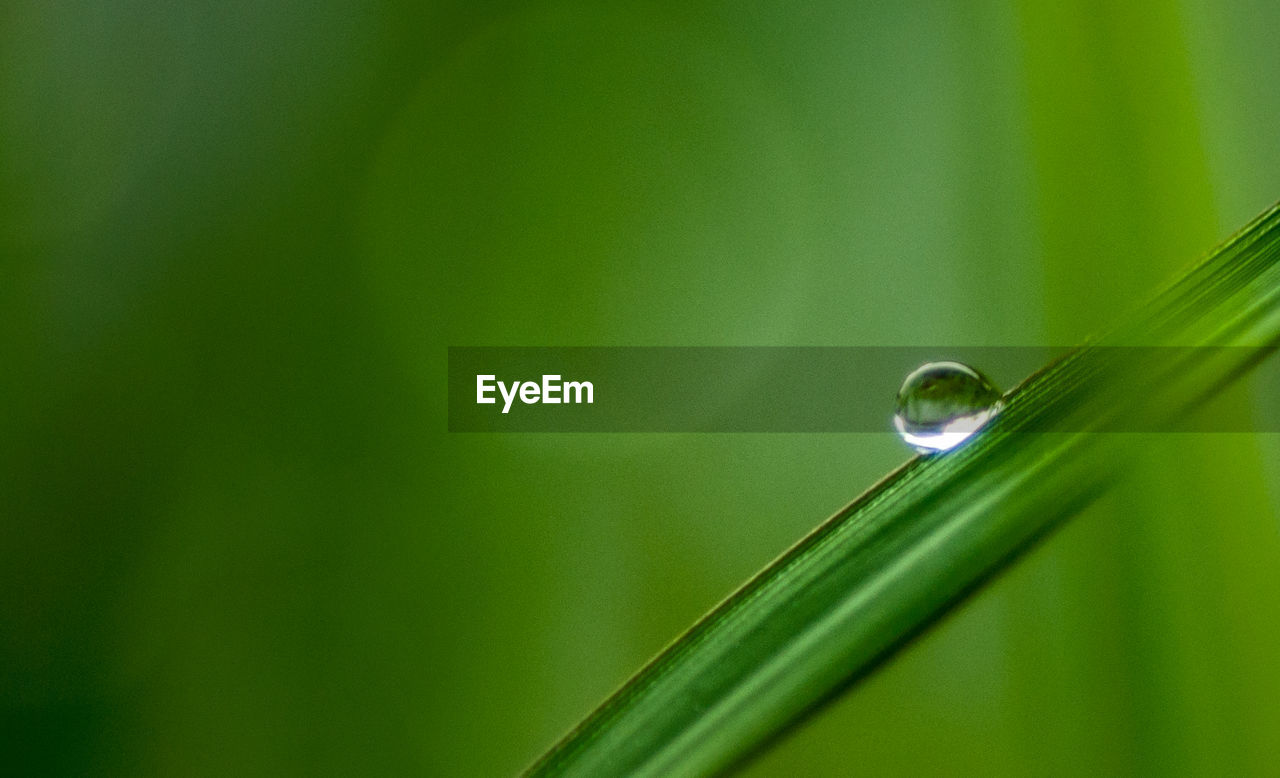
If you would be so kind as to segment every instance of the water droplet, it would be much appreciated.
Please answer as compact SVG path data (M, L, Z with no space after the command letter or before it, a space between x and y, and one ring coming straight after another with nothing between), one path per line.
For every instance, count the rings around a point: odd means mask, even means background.
M903 439L921 453L931 453L949 450L963 442L1000 410L1001 393L983 374L959 362L944 361L928 363L916 369L906 377L898 394L894 424Z

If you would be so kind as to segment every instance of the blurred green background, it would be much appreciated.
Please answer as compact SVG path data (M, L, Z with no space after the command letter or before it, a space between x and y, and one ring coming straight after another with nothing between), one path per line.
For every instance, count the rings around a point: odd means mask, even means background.
M516 773L683 628L798 537L909 455L892 435L449 435L443 430L446 345L1065 345L1107 325L1280 195L1280 5L1259 0L1118 4L1104 2L658 3L153 2L9 0L0 13L0 752L15 775L502 775ZM1280 442L1272 435L1149 435L1137 473L883 670L749 767L750 775L1276 774L1280 769ZM1243 415L1274 399L1237 392L1230 400Z

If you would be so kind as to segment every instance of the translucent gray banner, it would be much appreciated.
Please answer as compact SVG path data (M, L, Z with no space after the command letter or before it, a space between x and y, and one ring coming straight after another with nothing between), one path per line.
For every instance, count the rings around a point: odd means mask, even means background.
M1064 348L1019 347L449 347L448 352L448 430L462 432L891 432L897 392L904 377L922 364L939 360L957 361L976 367L1006 392L1070 349ZM1105 419L1098 431L1280 432L1280 362L1267 351L1247 356L1257 369L1225 399L1210 396L1196 411L1157 425L1149 415L1134 414ZM1175 369L1207 349L1107 347L1111 362ZM1047 421L1026 431L1068 431ZM1106 391L1125 392L1122 380Z

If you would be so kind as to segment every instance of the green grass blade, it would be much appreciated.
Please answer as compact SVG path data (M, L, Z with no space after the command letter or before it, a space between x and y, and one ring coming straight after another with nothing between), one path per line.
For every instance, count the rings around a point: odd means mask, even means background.
M971 441L946 455L914 458L863 494L743 586L654 659L531 768L530 775L699 775L727 769L757 751L818 705L859 678L1104 488L1124 458L1124 436L1097 433L1130 416L1155 425L1185 412L1268 354L1280 335L1280 206L1262 215L1109 336L1076 350L1034 375L1007 396L1005 410ZM1195 348L1127 349L1114 346L1174 346Z

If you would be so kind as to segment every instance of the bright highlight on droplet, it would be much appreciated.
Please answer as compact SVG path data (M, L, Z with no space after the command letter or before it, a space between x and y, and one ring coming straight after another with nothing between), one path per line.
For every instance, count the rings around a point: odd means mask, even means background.
M988 379L975 369L958 362L944 361L928 363L916 369L907 376L898 392L894 425L903 439L921 453L932 453L950 450L968 438L1000 410L1001 393Z

